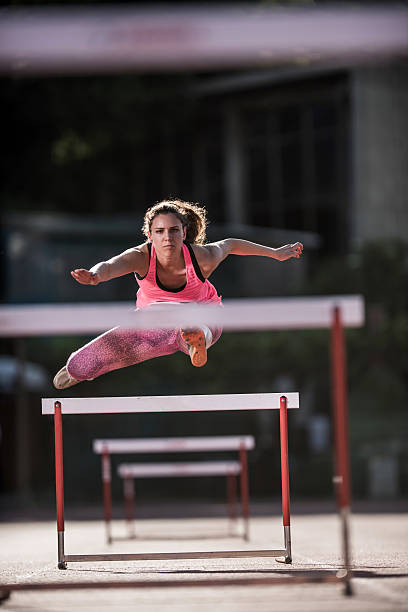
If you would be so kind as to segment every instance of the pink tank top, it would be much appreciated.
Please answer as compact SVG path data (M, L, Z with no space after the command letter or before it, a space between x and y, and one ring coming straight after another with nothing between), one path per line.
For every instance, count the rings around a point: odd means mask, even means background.
M214 286L206 279L203 276L197 262L191 246L185 243L183 245L183 254L186 267L186 284L178 289L170 290L163 286L157 276L156 267L156 253L153 244L148 244L150 253L149 268L147 273L143 278L134 273L139 287L136 304L137 308L144 308L155 302L204 302L221 303L221 299L218 295Z

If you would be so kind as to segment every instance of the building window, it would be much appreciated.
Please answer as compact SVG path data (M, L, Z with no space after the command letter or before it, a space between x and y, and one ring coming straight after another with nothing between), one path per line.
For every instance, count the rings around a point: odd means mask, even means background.
M346 109L347 105L346 87L335 87L325 91L312 89L296 97L285 96L284 101L270 99L266 102L258 100L253 106L246 105L241 110L246 176L245 185L248 210L247 219L250 224L279 228L315 232L321 235L324 249L337 251L343 247L346 230L346 213L345 206L348 180L346 159L348 126Z

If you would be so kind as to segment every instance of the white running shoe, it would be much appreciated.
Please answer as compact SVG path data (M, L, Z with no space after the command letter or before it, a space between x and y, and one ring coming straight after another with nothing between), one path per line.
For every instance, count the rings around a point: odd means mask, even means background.
M181 330L181 335L184 341L187 343L191 360L193 366L197 367L201 367L205 365L207 361L207 348L211 345L212 339L212 335L211 330L204 325L203 328L197 328L193 329Z
M59 370L59 372L54 376L53 383L56 389L65 389L77 384L82 381L80 381L74 378L68 373L66 366L65 366Z

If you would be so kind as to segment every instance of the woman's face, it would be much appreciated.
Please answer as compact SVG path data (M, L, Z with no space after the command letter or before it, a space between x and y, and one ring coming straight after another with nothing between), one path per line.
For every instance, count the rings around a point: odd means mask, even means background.
M179 218L170 212L165 214L159 214L155 216L152 222L149 238L157 251L164 253L169 253L176 252L182 248L183 241L186 235L186 227L183 226Z

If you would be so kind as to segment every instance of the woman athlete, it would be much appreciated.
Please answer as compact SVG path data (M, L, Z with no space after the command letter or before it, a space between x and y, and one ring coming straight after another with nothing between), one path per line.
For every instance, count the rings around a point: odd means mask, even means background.
M292 258L299 258L304 246L298 242L274 249L241 239L229 238L213 243L205 244L206 209L179 199L159 202L147 210L144 220L143 232L147 239L145 243L129 249L105 262L98 263L89 270L77 268L70 273L77 282L87 285L95 285L134 272L139 287L136 305L138 309L146 308L158 302L188 302L221 304L221 299L208 279L221 262L230 254L263 256L282 261ZM190 355L192 364L197 367L205 365L207 358L207 349L219 339L222 330L203 326L193 329L165 329L149 330L127 329L116 327L99 336L72 354L65 365L54 377L54 386L58 389L64 389L85 380L91 380L110 371L139 363L152 358L181 351Z

